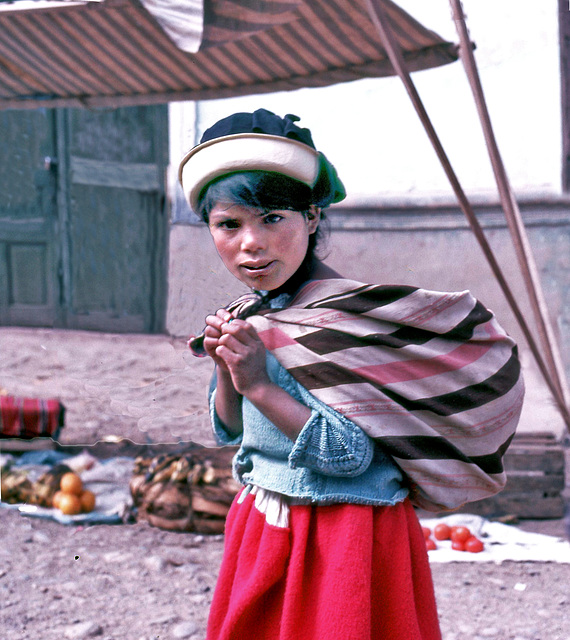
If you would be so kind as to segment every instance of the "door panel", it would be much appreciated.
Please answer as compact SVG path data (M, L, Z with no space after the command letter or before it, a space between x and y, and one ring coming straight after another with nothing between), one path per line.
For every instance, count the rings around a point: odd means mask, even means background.
M67 325L76 328L137 332L156 331L162 329L164 302L164 258L165 253L164 174L167 158L167 124L165 107L137 107L112 110L93 111L69 110L67 131L69 155L68 162L70 177L68 211L70 274L68 294Z
M8 270L10 274L10 300L12 304L18 302L23 305L45 306L48 301L48 293L46 267L47 261L47 249L46 244L18 243L10 243L7 248L8 252L7 256Z
M24 326L51 326L57 323L58 312L57 303L59 288L57 263L58 253L54 242L57 223L56 190L56 177L49 159L55 156L55 134L54 115L52 111L41 109L27 112L9 111L0 112L0 139L4 142L0 147L0 323Z
M93 324L102 329L110 331L144 332L152 323L150 312L152 270L151 266L153 217L157 209L144 207L144 195L125 189L74 185L70 216L71 255L71 295L72 307L68 317L69 327L92 328Z

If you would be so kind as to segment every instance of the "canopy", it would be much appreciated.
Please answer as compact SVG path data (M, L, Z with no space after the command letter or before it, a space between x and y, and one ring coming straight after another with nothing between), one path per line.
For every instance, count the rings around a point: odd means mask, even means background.
M364 78L394 75L394 71L377 30L370 17L365 0L91 0L69 1L45 0L0 0L0 109L17 108L88 106L116 106L217 98L322 86ZM424 27L390 0L381 1L410 71L445 65L458 59L458 48Z

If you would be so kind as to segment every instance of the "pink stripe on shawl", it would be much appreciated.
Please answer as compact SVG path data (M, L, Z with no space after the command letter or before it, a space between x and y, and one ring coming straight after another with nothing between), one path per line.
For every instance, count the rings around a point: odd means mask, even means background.
M467 343L446 354L432 358L367 366L354 369L354 372L383 385L394 383L421 379L458 370L467 366L478 360L490 350L492 345L488 343L482 344L471 344Z
M272 328L259 332L258 334L265 346L267 350L271 351L285 346L289 346L297 344L295 340L291 338L285 333L278 328L272 327Z

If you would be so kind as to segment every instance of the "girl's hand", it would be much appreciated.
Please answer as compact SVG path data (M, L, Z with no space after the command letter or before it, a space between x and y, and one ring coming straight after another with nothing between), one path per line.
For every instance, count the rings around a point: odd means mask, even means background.
M229 433L237 437L243 430L241 396L234 387L231 375L224 360L216 353L222 336L222 326L232 319L232 315L225 309L219 309L215 315L209 315L206 319L206 327L204 333L204 348L206 352L214 361L217 371L217 387L215 403L216 411L220 419Z
M231 319L233 320L221 324L218 330L221 334L217 341L217 346L215 350L215 357L222 361L224 366L229 371L235 391L246 397L261 385L271 384L266 367L266 350L254 327L245 320Z
M219 345L219 340L222 335L222 325L232 319L231 313L222 308L217 311L215 315L210 315L206 317L206 327L204 333L204 348L208 356L212 358L217 366L227 372L227 368L223 359L216 355L216 350Z
M230 434L237 436L243 432L243 422L241 398L244 396L279 429L289 438L294 441L311 415L311 410L291 396L288 392L271 382L266 369L266 350L254 327L246 321L233 318L227 310L221 309L213 316L207 316L204 345L207 354L211 356L218 367L216 402L216 412Z

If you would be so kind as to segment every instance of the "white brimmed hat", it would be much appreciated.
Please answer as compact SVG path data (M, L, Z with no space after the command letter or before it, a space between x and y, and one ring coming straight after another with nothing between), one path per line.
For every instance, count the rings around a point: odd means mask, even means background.
M207 141L193 148L182 160L179 171L179 177L186 198L193 210L197 209L202 189L217 178L230 173L255 170L280 173L305 184L312 189L318 180L320 169L320 153L303 143L293 139L280 136L257 133L242 133L225 136Z
M316 150L310 131L295 124L300 118L290 114L282 118L263 108L251 113L236 113L217 122L204 133L200 144L187 153L180 164L179 177L186 198L193 210L197 211L204 188L216 179L228 174L247 171L262 171L279 173L307 185L312 190L313 204L323 207L343 199L347 193L333 166L322 153Z

